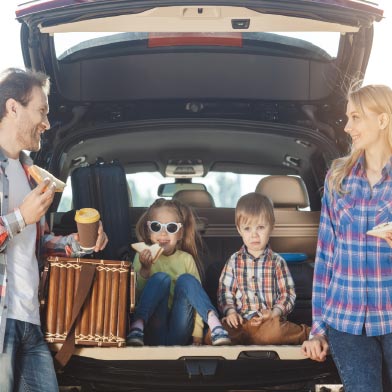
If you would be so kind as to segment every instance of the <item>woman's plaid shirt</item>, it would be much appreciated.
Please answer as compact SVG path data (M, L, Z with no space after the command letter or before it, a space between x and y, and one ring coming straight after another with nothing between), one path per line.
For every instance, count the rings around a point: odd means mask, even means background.
M325 334L327 325L342 332L360 335L365 327L367 336L376 336L392 333L392 251L386 241L366 234L374 226L392 220L392 166L390 162L384 167L380 181L372 187L367 180L363 157L361 157L353 167L350 173L343 181L343 189L348 192L341 197L335 193L331 195L328 186L328 173L324 192L318 239L313 288L313 318L312 335Z

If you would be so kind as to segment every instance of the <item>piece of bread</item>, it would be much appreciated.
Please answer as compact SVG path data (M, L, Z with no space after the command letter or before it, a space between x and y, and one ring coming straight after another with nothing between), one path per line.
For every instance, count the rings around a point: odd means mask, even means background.
M387 233L392 232L392 222L387 222L378 225L374 227L366 233L366 234L385 239Z
M50 173L44 169L36 165L31 165L33 166L29 166L28 170L31 176L35 181L39 185L45 178L49 178L52 183L53 181L56 185L55 191L58 192L62 192L64 189L66 185L65 183L58 179Z
M157 260L162 253L164 249L160 247L158 243L156 243L152 245L148 245L144 242L137 242L139 243L135 243L131 244L132 248L138 252L139 253L146 249L149 249L151 253L153 259L153 263Z

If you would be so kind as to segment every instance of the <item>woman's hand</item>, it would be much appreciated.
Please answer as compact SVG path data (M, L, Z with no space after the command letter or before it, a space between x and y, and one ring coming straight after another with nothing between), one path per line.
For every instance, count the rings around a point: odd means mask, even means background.
M392 248L392 232L388 232L384 235L386 236L384 237L389 246Z
M325 336L321 335L316 335L311 339L306 341L302 343L301 351L303 355L315 361L322 362L326 360L327 355L329 351L329 345Z
M240 325L244 324L243 323L243 319L241 315L237 313L234 309L230 309L227 313L226 317L224 317L222 321L226 322L226 323L229 327L236 328Z

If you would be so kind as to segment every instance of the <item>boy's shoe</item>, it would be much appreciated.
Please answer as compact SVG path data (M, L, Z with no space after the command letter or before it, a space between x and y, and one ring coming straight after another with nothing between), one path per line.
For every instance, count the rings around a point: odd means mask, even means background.
M132 328L127 336L127 340L126 342L128 346L132 346L139 347L144 346L144 333L142 329L138 328Z
M231 340L229 336L227 331L221 326L216 326L211 332L211 337L212 345L216 346L227 345L231 345Z

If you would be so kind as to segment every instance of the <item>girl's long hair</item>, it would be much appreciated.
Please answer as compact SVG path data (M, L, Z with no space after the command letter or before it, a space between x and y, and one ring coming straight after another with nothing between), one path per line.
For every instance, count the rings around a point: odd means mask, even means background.
M355 87L359 84L355 83L349 90L347 97L358 111L364 116L364 112L365 108L377 114L386 113L389 118L388 125L386 130L387 134L387 140L390 148L392 149L392 91L390 87L383 85L369 85L359 88ZM351 148L350 152L347 156L334 160L332 164L328 181L329 188L331 193L337 192L340 196L348 192L342 187L342 183L345 177L347 177L359 157L363 154L363 150Z
M139 219L136 225L136 234L139 241L143 241L148 244L151 244L149 229L146 222L152 220L153 215L156 210L163 207L172 209L176 214L178 218L178 222L182 223L183 236L177 244L177 249L184 251L192 255L196 263L201 279L203 278L203 269L199 254L199 250L202 246L201 238L197 230L196 218L191 208L177 200L168 200L161 198L155 201Z

